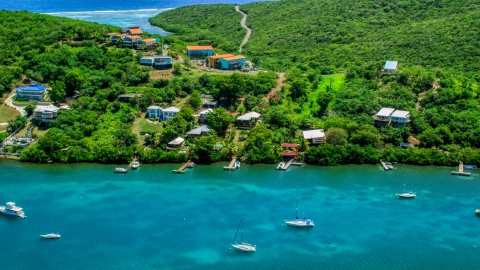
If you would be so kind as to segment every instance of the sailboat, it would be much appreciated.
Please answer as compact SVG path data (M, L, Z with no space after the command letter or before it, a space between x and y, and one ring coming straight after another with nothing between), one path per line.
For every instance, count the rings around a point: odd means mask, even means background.
M410 192L406 192L405 189L405 183L404 185L404 189L403 193L397 193L396 196L398 196L400 198L414 198L416 195L416 193L412 191Z
M297 186L297 191L296 210L296 216L295 220L287 220L285 221L287 225L291 226L302 227L313 227L314 225L314 224L313 220L309 219L308 219L305 217L298 217L298 188Z
M248 243L243 242L243 236L244 232L243 223L243 217L242 217L237 228L237 231L234 238L232 243L232 247L238 250L248 252L255 252L256 250L256 246L253 245ZM241 243L239 244L235 242L236 238L238 234L239 228L240 230L240 225L242 226L242 230Z

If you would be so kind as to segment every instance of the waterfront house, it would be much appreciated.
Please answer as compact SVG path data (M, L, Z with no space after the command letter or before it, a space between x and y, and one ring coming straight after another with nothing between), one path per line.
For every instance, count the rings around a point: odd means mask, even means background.
M393 126L402 127L406 125L410 120L410 118L409 120L410 115L409 111L396 110L392 115L391 113L391 122Z
M131 27L130 26L126 32L127 34L132 35L139 35L143 34L143 31L139 28L141 27L135 26Z
M207 57L207 66L211 68L219 69L220 67L220 62L219 64L220 59L225 58L232 57L235 55L231 54L224 54L220 55L216 55Z
M250 112L248 113L243 115L237 118L236 120L238 128L249 129L255 126L258 119L261 115L261 114L254 112Z
M178 137L173 140L167 143L167 150L175 150L182 146L185 140L184 138Z
M396 61L386 61L384 68L382 72L384 74L390 74L396 72L398 68L398 62Z
M123 46L126 47L134 47L136 46L138 42L142 40L140 36L132 35L134 36L126 36L123 40Z
M186 133L189 138L202 137L200 136L205 136L209 135L210 128L208 126L204 125L200 126L199 126L193 129Z
M220 68L220 69L227 70L231 70L244 68L246 65L246 57L245 57L241 55L237 55L237 56L222 58L219 60Z
M282 157L287 158L293 158L297 156L298 155L297 144L293 143L282 143L281 147L283 148L282 155Z
M211 46L186 46L188 58L193 59L199 59L213 55L213 47Z
M315 130L309 130L303 131L303 133L304 139L308 140L310 144L314 145L323 144L324 144L325 136L324 130L322 129L317 129Z
M47 102L39 102L35 108L33 113L34 121L38 122L49 123L54 120L56 119L59 108Z
M396 110L393 108L382 108L374 117L374 121L376 125L381 126L385 126L389 124L391 119L391 117L392 113Z
M43 101L46 95L46 91L47 87L45 86L40 85L36 82L32 82L29 86L21 86L15 89L16 97L16 98L20 98L28 100Z
M204 110L203 110L200 112L198 122L201 123L206 123L207 121L207 114L213 112L213 110L209 108Z

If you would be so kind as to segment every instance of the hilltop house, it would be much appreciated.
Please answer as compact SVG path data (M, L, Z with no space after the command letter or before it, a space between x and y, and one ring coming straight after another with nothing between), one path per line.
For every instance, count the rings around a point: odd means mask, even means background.
M129 27L127 31L126 32L127 34L132 35L139 35L143 34L143 31L139 28L141 27L135 26L133 27Z
M220 69L229 70L240 69L245 67L246 65L246 57L241 55L237 55L237 56L222 58L219 60L220 68Z
M185 139L180 137L178 137L173 140L167 143L167 150L175 150L182 146Z
M211 46L186 46L188 58L193 59L199 59L213 55L213 47Z
M396 110L391 116L391 122L393 126L402 127L406 125L406 124L411 120L409 119L410 115L409 111Z
M386 61L384 68L382 72L384 74L390 74L396 72L398 68L398 62L396 61Z
M148 38L141 40L137 42L137 49L141 49L142 46L144 46L148 49L154 49L157 45L157 40L155 39Z
M34 82L27 86L22 86L15 89L16 97L17 98L21 98L29 100L43 101L45 97L47 87L45 86L39 85L38 83Z
M245 114L237 118L236 120L238 128L249 129L255 126L256 123L261 114L255 112L252 112Z
M235 55L231 54L222 54L224 55L219 55L209 56L207 59L208 63L207 66L211 68L219 69L220 67L220 62L219 64L220 59L225 58L232 57Z
M310 144L314 145L323 144L325 139L325 134L323 129L317 129L315 130L309 130L303 131L303 133L304 139L308 140L310 143Z
M374 117L374 122L379 126L385 126L389 124L391 119L391 117L392 113L396 110L393 108L382 108Z
M52 121L56 119L59 108L47 102L39 102L37 106L35 108L33 113L34 121L46 123L50 123Z
M162 107L152 105L147 108L147 114L148 118L158 118L164 121L167 121L174 117L181 110L179 109L174 107L170 107L165 109L160 108Z
M172 61L173 63L172 57L168 56L145 56L147 57L142 57L140 60L140 64L143 65L152 66L156 69L167 69L172 68Z
M206 123L207 121L207 114L213 112L213 110L209 108L207 109L206 109L200 112L198 122L201 123Z
M194 138L197 137L205 136L209 135L210 128L208 126L204 125L200 126L199 126L193 129L188 132L187 131L187 136L190 137Z
M132 36L126 36L123 40L123 46L126 47L135 47L140 40L141 42L142 38L139 36L134 35Z

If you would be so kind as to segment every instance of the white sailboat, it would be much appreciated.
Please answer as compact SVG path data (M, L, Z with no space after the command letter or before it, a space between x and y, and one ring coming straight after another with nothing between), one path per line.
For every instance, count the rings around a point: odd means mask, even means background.
M287 225L291 226L300 227L314 227L314 223L313 220L309 219L308 219L305 217L298 217L298 188L297 186L297 191L296 210L296 216L295 220L287 220L285 221Z
M405 183L404 185L404 189L403 193L397 193L396 196L398 196L400 198L414 198L416 195L416 193L412 191L410 192L406 192L405 189Z
M238 226L237 231L234 238L232 243L232 247L238 250L246 252L255 252L256 250L256 246L248 243L243 242L243 235L244 231L243 226L243 216L240 221ZM240 226L241 224L242 228L242 232L241 243L239 244L235 242Z

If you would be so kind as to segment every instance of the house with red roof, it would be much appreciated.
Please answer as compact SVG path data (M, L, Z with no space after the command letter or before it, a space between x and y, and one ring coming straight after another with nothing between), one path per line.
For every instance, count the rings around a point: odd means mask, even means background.
M200 59L206 57L212 56L213 54L213 47L211 46L186 46L187 52L188 57L191 59Z

